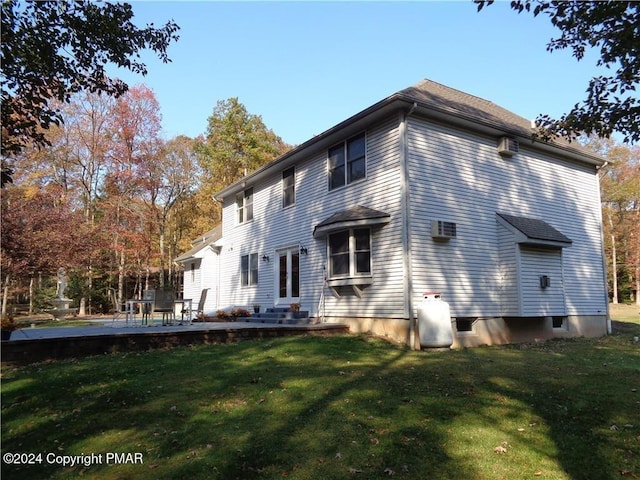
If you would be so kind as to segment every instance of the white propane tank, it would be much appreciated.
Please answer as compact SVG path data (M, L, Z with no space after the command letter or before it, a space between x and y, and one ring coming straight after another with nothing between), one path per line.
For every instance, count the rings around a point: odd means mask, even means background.
M437 292L425 292L423 299L418 308L418 326L420 342L421 347L450 347L453 342L453 337L450 314L449 304L441 299L441 294Z

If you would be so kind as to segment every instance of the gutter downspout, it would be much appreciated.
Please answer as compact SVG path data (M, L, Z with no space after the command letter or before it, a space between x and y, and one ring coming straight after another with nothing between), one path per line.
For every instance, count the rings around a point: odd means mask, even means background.
M413 313L412 294L413 290L412 273L412 267L410 235L410 208L408 154L407 127L407 119L417 107L417 103L415 101L410 110L406 113L401 111L399 115L399 146L401 182L401 200L402 222L403 265L404 275L403 281L404 299L404 316L409 322L409 347L416 350L416 342L417 338L415 320Z

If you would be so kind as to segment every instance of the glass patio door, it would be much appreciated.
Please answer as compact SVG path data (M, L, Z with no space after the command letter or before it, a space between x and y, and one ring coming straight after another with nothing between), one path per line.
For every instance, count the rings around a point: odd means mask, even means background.
M277 296L279 305L286 306L290 304L299 302L299 282L300 278L299 269L299 251L297 247L278 251L277 274Z

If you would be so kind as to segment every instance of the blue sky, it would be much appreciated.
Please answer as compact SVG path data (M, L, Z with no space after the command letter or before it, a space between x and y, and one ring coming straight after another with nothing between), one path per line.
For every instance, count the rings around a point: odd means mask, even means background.
M116 74L130 84L144 83L154 91L162 109L164 136L168 138L181 134L193 137L206 132L207 120L218 101L237 96L250 113L261 115L265 124L290 144L299 144L392 94L427 78L492 101L526 118L535 118L540 112L558 116L584 98L588 81L596 73L594 53L577 63L569 51L546 52L546 45L551 37L559 35L547 18L515 13L506 2L498 2L480 12L471 1L378 2L177 2L133 1L134 21L141 26L147 23L161 25L171 18L181 27L179 40L168 49L172 63L164 64L148 53L142 55L150 71L145 78L121 71Z

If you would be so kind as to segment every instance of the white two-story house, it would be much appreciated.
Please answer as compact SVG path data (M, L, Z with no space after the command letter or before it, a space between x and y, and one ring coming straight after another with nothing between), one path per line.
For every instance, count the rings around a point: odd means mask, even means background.
M273 307L297 303L319 321L348 323L354 331L368 331L415 345L417 310L425 292L438 292L449 305L455 345L476 345L536 340L557 336L602 335L607 332L607 296L602 247L598 170L604 160L574 143L532 141L532 122L485 100L427 80L377 103L297 147L216 194L223 207L219 296L221 305Z

